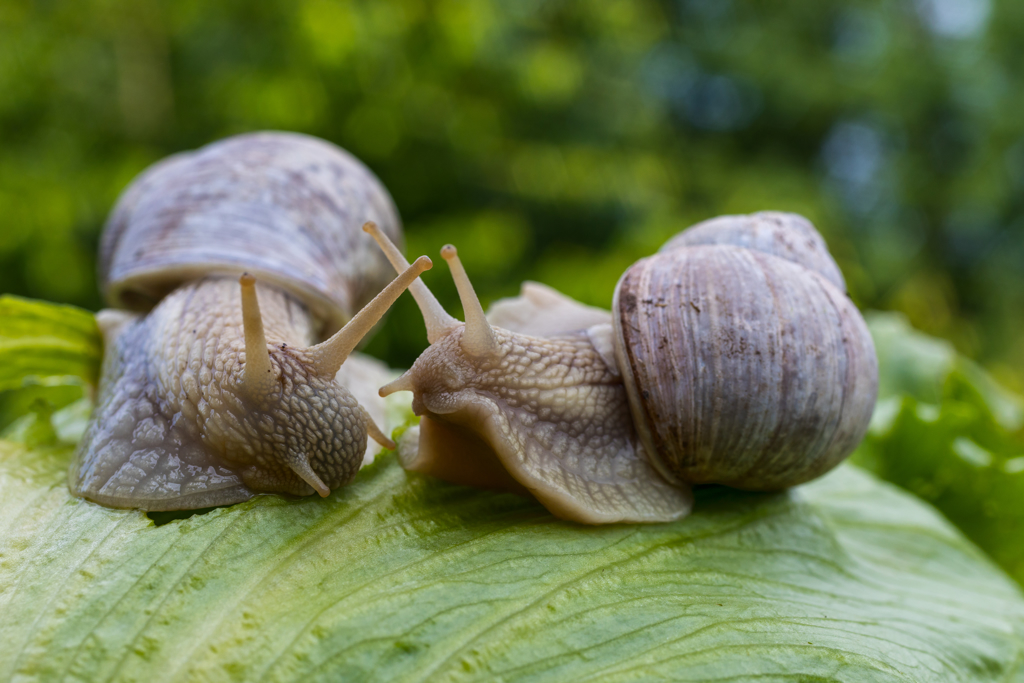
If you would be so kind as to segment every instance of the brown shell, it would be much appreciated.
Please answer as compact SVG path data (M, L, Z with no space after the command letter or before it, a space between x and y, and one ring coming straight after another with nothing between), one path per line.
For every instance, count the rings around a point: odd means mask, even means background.
M805 482L834 467L854 449L866 432L877 394L877 363L873 343L861 316L849 299L824 277L797 264L760 251L715 244L665 251L636 263L620 280L613 305L618 345L616 352L629 392L635 425L663 473L691 483L718 483L750 490L774 490Z
M110 307L146 311L181 283L213 273L232 275L247 271L298 296L310 308L326 335L339 327L393 278L393 271L371 238L360 230L365 221L375 221L395 242L401 242L401 223L393 201L380 181L359 161L337 146L315 138L293 133L265 132L235 136L158 162L145 171L124 191L108 222L101 242L99 271L101 288Z
M660 252L691 246L718 244L729 244L767 253L792 261L819 273L833 284L842 292L846 292L845 281L838 266L830 255L826 243L809 220L797 214L771 211L764 211L747 215L730 215L713 218L694 225L672 238L661 247Z

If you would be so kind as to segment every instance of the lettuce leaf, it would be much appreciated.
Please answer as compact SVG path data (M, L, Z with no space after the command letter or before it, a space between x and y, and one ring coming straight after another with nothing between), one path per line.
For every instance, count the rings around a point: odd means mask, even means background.
M96 384L102 353L102 344L93 314L75 307L34 301L9 295L0 296L0 391L22 388L28 378L49 379L60 377L74 377L90 384Z
M91 387L97 383L102 351L102 343L93 314L75 307L39 302L3 294L0 298L0 435L20 441L48 443L60 440L73 444L81 434L90 406Z
M29 448L0 444L0 643L0 678L280 680L312 679L625 680L638 677L733 681L770 673L773 680L1003 681L1020 674L1024 650L1024 601L1015 585L926 505L850 466L789 493L757 496L718 488L701 491L694 516L676 524L590 528L557 521L532 500L452 486L406 474L388 454L327 499L288 500L274 495L157 526L142 512L109 510L69 496L64 485L67 447Z
M931 503L1020 582L1024 585L1024 433L1020 432L1024 417L1021 399L1002 388L974 363L958 355L949 344L914 331L901 315L888 313L871 315L868 320L878 351L880 366L880 399L867 437L852 460Z
M759 495L712 487L699 490L695 514L675 524L585 527L555 520L533 500L448 485L405 473L388 453L327 499L270 496L186 517L107 509L68 495L65 472L73 448L59 432L75 402L55 411L30 402L31 429L13 430L0 448L0 679L159 680L634 680L639 679L846 681L1024 681L1024 600L1018 587L930 506L850 465L792 492ZM38 361L28 377L88 377L80 352L65 365Z

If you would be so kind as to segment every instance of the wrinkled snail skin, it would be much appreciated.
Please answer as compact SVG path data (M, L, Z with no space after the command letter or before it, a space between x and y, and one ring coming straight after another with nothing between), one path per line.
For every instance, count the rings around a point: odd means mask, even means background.
M458 483L531 494L559 517L592 524L626 521L665 521L685 516L692 507L692 496L687 485L669 485L650 464L631 422L626 393L612 350L612 327L609 314L580 304L540 285L530 285L534 302L559 309L549 316L522 316L525 329L540 323L553 336L543 337L507 329L525 308L517 303L503 308L509 316L504 327L489 324L452 246L441 250L451 268L466 311L466 324L448 316L421 282L409 288L424 314L431 345L404 375L381 389L381 396L403 390L413 391L413 411L422 417L419 428L407 431L398 451L403 467ZM397 271L406 267L400 253L379 232L374 235ZM580 322L596 323L584 330L576 329Z
M276 386L263 400L248 396L242 386L246 359L238 281L226 278L210 278L180 287L162 301L153 313L130 322L109 344L98 407L83 441L82 464L72 490L90 492L87 497L107 505L146 500L148 509L203 507L244 501L260 490L305 495L314 490L287 465L291 457L305 454L309 465L329 489L345 484L358 468L366 441L365 420L357 403L341 385L310 373L302 352L312 342L311 319L305 308L289 295L270 287L257 286L266 336L276 342L268 347Z
M414 456L401 449L402 464L408 469L438 476L438 468L447 468L449 481L480 486L478 476L460 477L469 462L453 468L451 460L486 460L508 472L516 484L494 478L485 486L517 492L528 491L556 515L594 524L622 521L625 514L631 520L658 521L690 507L689 491L669 485L647 462L630 419L627 393L615 368L597 351L586 332L544 339L493 327L497 348L487 359L472 358L461 350L465 327L460 325L428 348L406 375L414 395L413 409L421 417L420 440ZM452 430L476 436L481 444L473 454L452 446ZM595 501L593 505L580 507L579 500Z
M536 497L557 516L583 523L672 521L691 512L693 483L718 483L753 490L777 490L802 483L831 469L850 453L865 433L877 392L877 364L871 339L860 315L844 293L842 277L812 225L796 215L766 212L749 216L725 217L696 226L692 244L687 244L689 229L673 240L679 246L635 263L618 283L612 312L602 314L536 283L528 283L519 299L496 303L486 321L456 257L447 256L467 313L465 325L449 317L438 322L436 307L418 302L435 334L432 343L405 375L381 390L382 395L401 390L413 391L413 410L423 417L418 435L409 429L398 448L406 468L461 483L515 491L499 473ZM397 270L405 266L394 248L388 256Z
M120 306L138 306L150 298L159 301L148 314L105 309L97 315L105 350L98 402L68 473L71 492L106 506L152 510L192 509L240 502L262 492L325 496L353 478L363 461L368 437L393 448L365 409L335 377L359 341L430 262L423 256L370 301L350 279L371 264L384 262L360 229L365 218L384 219L388 233L398 234L397 216L383 187L359 162L326 142L291 134L264 133L236 137L155 165L125 191L104 234L101 278L108 300ZM381 268L372 281L388 283L390 269ZM345 306L367 303L355 316ZM341 329L321 343L323 331ZM311 251L308 263L301 262L302 250ZM243 273L248 263L259 275Z

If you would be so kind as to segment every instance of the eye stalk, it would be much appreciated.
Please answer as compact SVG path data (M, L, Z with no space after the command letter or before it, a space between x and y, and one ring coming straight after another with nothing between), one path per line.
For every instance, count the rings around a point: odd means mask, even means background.
M421 256L410 266L406 266L395 279L331 338L307 350L317 373L324 377L333 377L338 371L344 361L351 353L362 339L382 317L399 296L416 281L420 274L433 266L429 257Z
M429 257L421 256L411 265L406 265L403 271L382 291L331 338L306 350L315 373L321 377L334 378L344 362L362 339L382 317L399 296L425 271L433 267ZM266 340L255 287L256 278L246 272L240 278L243 322L246 354L243 382L244 389L251 398L258 400L263 399L271 393L275 377Z
M498 345L491 327L487 321L480 302L453 245L449 244L442 248L441 255L448 263L466 315L465 330L461 342L463 351L469 356L478 359L493 358L498 352ZM435 297L421 281L417 280L410 285L409 289L420 308L427 330L428 341L433 344L461 323L445 311ZM408 263L398 249L374 223L368 222L362 228L374 238L397 272L408 267ZM412 389L404 388L390 388L389 392ZM387 387L400 387L398 380Z
M492 358L498 354L498 345L491 327L486 319L480 302L453 245L449 244L442 248L441 255L448 263L462 302L466 318L466 327L461 342L462 349L468 355L477 359Z
M400 243L401 221L387 189L356 157L325 141L296 133L256 132L226 139L155 163L126 188L108 219L100 248L99 279L107 305L149 312L101 311L96 320L103 335L104 359L96 405L69 468L68 487L73 494L107 506L151 510L193 509L238 503L259 493L324 494L349 482L376 450L366 439L395 448L371 419L386 420L385 405L374 393L391 376L384 365L353 352L390 302L430 264L423 260L364 311L357 312L396 275L383 257L358 233L371 216L381 231ZM167 211L188 210L188 221L165 221ZM188 200L198 191L208 200L196 205ZM211 177L217 178L217 193L208 193ZM440 317L441 334L452 319ZM325 172L338 182L322 183ZM316 344L344 327L336 337ZM311 192L324 201L309 201Z
M460 322L447 313L432 293L421 280L417 279L409 285L409 290L420 308L427 331L428 342L432 344L449 332ZM364 231L372 236L396 271L400 273L409 267L409 263L399 250L383 231L374 222L366 222L363 227Z
M453 321L404 374L378 391L382 397L401 390L413 392L413 410L422 420L401 442L398 456L404 468L460 484L486 487L534 496L558 516L582 523L673 520L689 512L692 501L688 487L670 485L651 467L632 427L626 392L617 370L595 346L589 330L570 326L576 321L595 318L593 311L558 294L556 298L560 331L550 337L538 337L489 323L453 245L447 245L440 251L450 268L465 311L466 324ZM593 327L612 329L609 320ZM398 267L404 262L395 258L391 262ZM530 311L543 309L531 304Z
M271 362L255 287L256 278L249 273L245 273L240 277L243 326L246 355L246 362L244 367L243 386L245 393L254 400L261 401L271 394L276 377Z
M433 345L454 330L461 326L463 330L459 346L464 354L475 361L497 357L500 347L493 329L486 318L481 304L453 245L447 244L441 250L441 255L448 263L465 312L466 322L462 323L447 313L426 286L418 279L408 287L420 307L427 329L428 341ZM396 270L407 268L407 262L399 250L371 221L362 228L374 238ZM416 385L411 370L380 389L379 393L383 398L397 391L416 391Z

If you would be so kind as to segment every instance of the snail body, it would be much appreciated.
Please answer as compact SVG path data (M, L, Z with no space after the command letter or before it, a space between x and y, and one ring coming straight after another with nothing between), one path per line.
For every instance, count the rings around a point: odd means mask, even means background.
M529 283L519 298L495 304L486 319L452 248L447 256L467 314L465 325L422 303L432 344L405 375L382 389L382 395L399 390L412 390L414 411L422 417L418 435L409 430L399 446L403 466L457 482L530 493L559 517L585 523L670 521L687 515L692 507L692 485L714 483L752 490L777 490L803 483L831 469L851 452L866 432L877 392L877 364L871 339L820 236L806 220L790 214L766 213L722 218L694 226L667 243L659 253L635 263L619 280L610 313L584 306L539 284ZM392 266L404 266L392 249ZM427 296L419 289L411 289L419 301Z
M330 143L295 134L261 133L234 137L157 163L130 185L116 205L101 241L100 280L107 302L116 308L96 315L106 346L97 405L71 465L68 482L72 493L108 506L161 510L190 509L241 502L260 492L326 495L352 478L363 460L368 435L381 444L393 446L364 408L336 377L357 344L417 274L430 266L425 256L370 300L389 279L387 266L358 226L373 219L398 240L401 228L393 203L380 182L358 161Z

